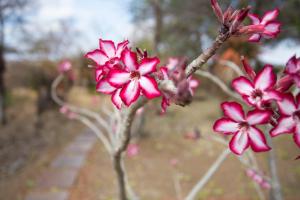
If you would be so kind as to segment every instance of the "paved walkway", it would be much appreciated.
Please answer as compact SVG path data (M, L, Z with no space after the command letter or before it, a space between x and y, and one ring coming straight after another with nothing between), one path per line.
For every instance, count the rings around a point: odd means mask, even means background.
M49 167L39 177L37 181L37 187L33 191L29 192L25 198L25 200L69 200L69 189L75 182L80 170L84 163L88 153L94 145L97 139L94 134L90 131L86 131L80 135L75 138L69 145L64 148L62 153L61 153L51 162Z

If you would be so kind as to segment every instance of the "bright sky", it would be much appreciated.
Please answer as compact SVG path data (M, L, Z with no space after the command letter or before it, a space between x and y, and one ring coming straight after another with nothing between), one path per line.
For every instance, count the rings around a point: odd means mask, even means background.
M72 19L74 22L75 28L81 31L84 30L84 38L80 42L84 50L90 50L94 48L98 45L98 38L110 39L118 41L128 38L133 34L133 25L131 22L131 15L129 9L130 0L37 0L41 3L35 20L46 29L51 29L55 30L57 27L58 20L65 19ZM263 53L260 58L263 62L281 65L284 65L289 58L295 53L300 57L300 47L290 44L286 42L275 47L269 48L264 48Z
M36 18L38 24L46 24L45 29L55 29L59 20L66 19L71 19L74 23L75 28L80 31L84 30L84 42L82 44L85 50L96 47L99 37L114 40L121 40L129 37L133 28L130 17L129 8L129 4L130 0L39 0L39 9Z

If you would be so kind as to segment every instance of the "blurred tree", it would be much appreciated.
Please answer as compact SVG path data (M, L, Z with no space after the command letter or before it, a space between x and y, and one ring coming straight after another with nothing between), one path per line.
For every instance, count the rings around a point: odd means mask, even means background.
M7 123L6 122L5 109L5 92L6 90L4 78L5 70L6 68L5 53L7 49L6 47L5 34L5 26L9 23L17 24L21 24L24 20L22 11L29 5L32 0L0 0L0 122L3 124Z
M206 36L213 38L217 33L218 23L211 9L210 1L206 0L132 0L131 9L133 16L133 20L136 24L137 30L141 32L141 37L137 40L138 44L144 44L152 37L152 43L151 47L155 50L159 50L160 54L167 55L194 57L204 47L203 43L207 42ZM279 19L283 24L282 31L278 40L268 40L266 41L275 44L285 39L289 38L300 41L300 12L297 11L300 6L300 0L294 0L287 1L281 0L271 0L267 2L256 0L225 0L220 2L223 9L230 5L234 7L241 7L250 4L253 8L253 12L263 15L264 11L279 7L281 11ZM255 58L260 49L259 45L248 44L245 48L245 43L240 40L234 38L231 42L227 44L224 50L230 47L238 51L244 49L242 54L251 58ZM240 48L242 43L244 47Z

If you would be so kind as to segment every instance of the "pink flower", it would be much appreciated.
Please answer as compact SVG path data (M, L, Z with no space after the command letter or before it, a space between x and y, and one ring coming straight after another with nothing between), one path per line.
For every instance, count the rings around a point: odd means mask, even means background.
M126 152L128 157L133 157L137 155L138 155L139 151L139 146L136 144L132 143L128 145L127 150Z
M248 15L252 22L252 25L244 27L245 30L246 28L249 32L253 32L255 34L252 34L248 40L251 42L259 42L261 38L261 37L268 38L273 38L277 36L280 32L280 29L281 25L279 22L275 21L279 14L279 10L278 9L274 9L265 13L261 20L257 15L253 14L248 14Z
M188 81L188 86L189 90L192 95L193 97L195 92L195 91L199 85L200 84L199 80L198 80L194 78L190 77L186 80Z
M116 47L114 42L110 40L104 40L100 39L99 42L99 49L94 50L94 51L89 52L84 56L94 61L97 65L102 66L106 64L109 66L114 66L112 65L117 64L120 58L122 52L127 46L129 42L126 40L120 43L119 43Z
M268 181L264 180L260 185L263 189L267 189L267 190L271 189L271 185Z
M261 130L260 130L254 126L257 125L264 124L268 123L270 118L272 114L270 111L254 110L248 112L246 116L245 115L241 105L235 102L224 102L221 106L224 113L225 117L220 119L216 121L213 127L214 131L222 133L226 135L233 135L231 140L229 146L232 152L240 156L249 146L256 152L261 152L270 150L270 147L267 145L265 137Z
M272 100L281 100L281 94L277 91L274 88L274 87L276 83L276 76L271 65L266 65L258 75L256 75L253 81L251 81L245 77L242 76L234 80L233 79L232 86L236 92L238 92L248 104L254 106L258 108L263 108L265 104L270 102Z
M66 107L68 106L62 106L61 108L60 106L59 112L63 114L65 114L70 110Z
M300 58L298 58L295 56L294 56L287 62L286 67L284 73L287 74L288 78L289 76L291 80L292 79L299 89L300 87Z
M64 73L70 71L72 67L72 65L70 61L66 60L62 62L61 62L58 67L58 69L60 73Z
M117 88L122 88L120 92L120 97L125 104L125 105L129 106L137 100L141 93L149 99L157 97L161 94L158 88L158 84L154 78L149 75L156 71L156 67L159 62L159 58L145 58L141 60L139 65L137 61L137 57L136 53L129 51L131 50L126 49L122 54L121 59L125 65L125 69L112 69L108 75L107 79L109 83L113 86Z
M178 165L179 161L178 159L174 158L170 160L170 165L174 167L176 167Z
M279 111L281 115L276 126L272 129L270 133L272 137L274 137L283 134L289 133L293 133L293 138L296 144L300 147L300 94L298 94L296 98L296 103L293 96L289 93L290 94L285 94L282 100L277 102L279 110Z

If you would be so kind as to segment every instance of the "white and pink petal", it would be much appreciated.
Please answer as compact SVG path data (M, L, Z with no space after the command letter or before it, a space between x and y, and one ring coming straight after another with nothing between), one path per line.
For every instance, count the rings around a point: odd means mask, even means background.
M120 93L121 89L118 89L112 94L111 99L113 103L116 107L116 108L120 110L122 106L123 102L120 96Z
M137 58L137 57L136 53L133 52L128 49L126 49L122 52L121 57L121 59L125 65L125 67L127 70L128 71L136 71L138 67Z
M96 86L96 91L99 92L106 94L110 94L114 92L116 89L116 88L112 86L112 85L108 83L106 79L103 79L99 81Z
M137 100L140 95L140 88L138 80L133 80L125 84L122 88L121 93L120 91L120 96L122 100L126 106L129 106Z
M122 53L125 48L127 48L127 46L129 42L128 40L124 40L124 41L118 44L117 47L115 57L116 57L120 58Z
M235 79L232 82L232 86L236 92L237 92L241 95L245 95L250 96L254 89L254 88L251 82L245 77L239 77Z
M221 106L225 116L231 119L236 122L241 122L245 120L245 117L244 112L242 107L239 103L233 102L225 102L221 104Z
M294 98L292 94L288 93L289 94L284 94L282 95L282 99L281 101L277 101L278 107L281 114L284 115L289 116L293 114L296 110L297 109L295 103Z
M272 117L272 113L271 111L261 110L256 110L258 109L250 111L249 111L247 115L246 120L250 125L263 124L265 124L269 122L271 115Z
M279 13L279 9L275 9L273 10L267 11L262 18L261 23L262 24L266 24L272 21L273 21L278 17Z
M139 80L139 84L143 94L144 95L149 99L156 98L154 97L159 97L161 94L160 90L158 89L158 85L154 78L146 76L141 76Z
M258 129L254 127L250 126L248 130L248 134L250 142L251 148L256 152L260 152L269 151L271 149L268 145L266 141L266 139L263 133Z
M226 118L222 118L218 120L214 123L213 130L216 132L220 132L226 134L233 134L237 132L238 130L238 123L231 120L231 119Z
M146 75L152 73L156 71L157 64L160 62L158 58L144 58L141 62L139 66L138 67L138 71L139 71L141 75Z
M232 152L238 155L244 154L242 153L248 148L250 144L249 140L248 135L246 132L240 131L233 136L229 144L229 146Z
M130 73L124 70L122 70L112 69L107 76L107 79L109 83L115 87L120 87L124 85L125 84L130 81Z
M104 52L98 49L95 50L90 52L88 52L85 56L85 57L90 59L94 61L97 65L101 65L100 66L105 64L109 59Z
M295 127L295 123L292 116L288 117L280 117L276 126L270 131L270 135L273 137L277 136L281 134L285 134L294 132Z
M100 49L110 58L114 58L116 53L116 51L115 46L113 41L109 40L104 40L100 39L99 42Z
M269 65L265 65L264 67L258 74L255 78L254 81L254 87L263 91L267 89L269 89L275 85L276 81L276 75L273 71L273 66Z

